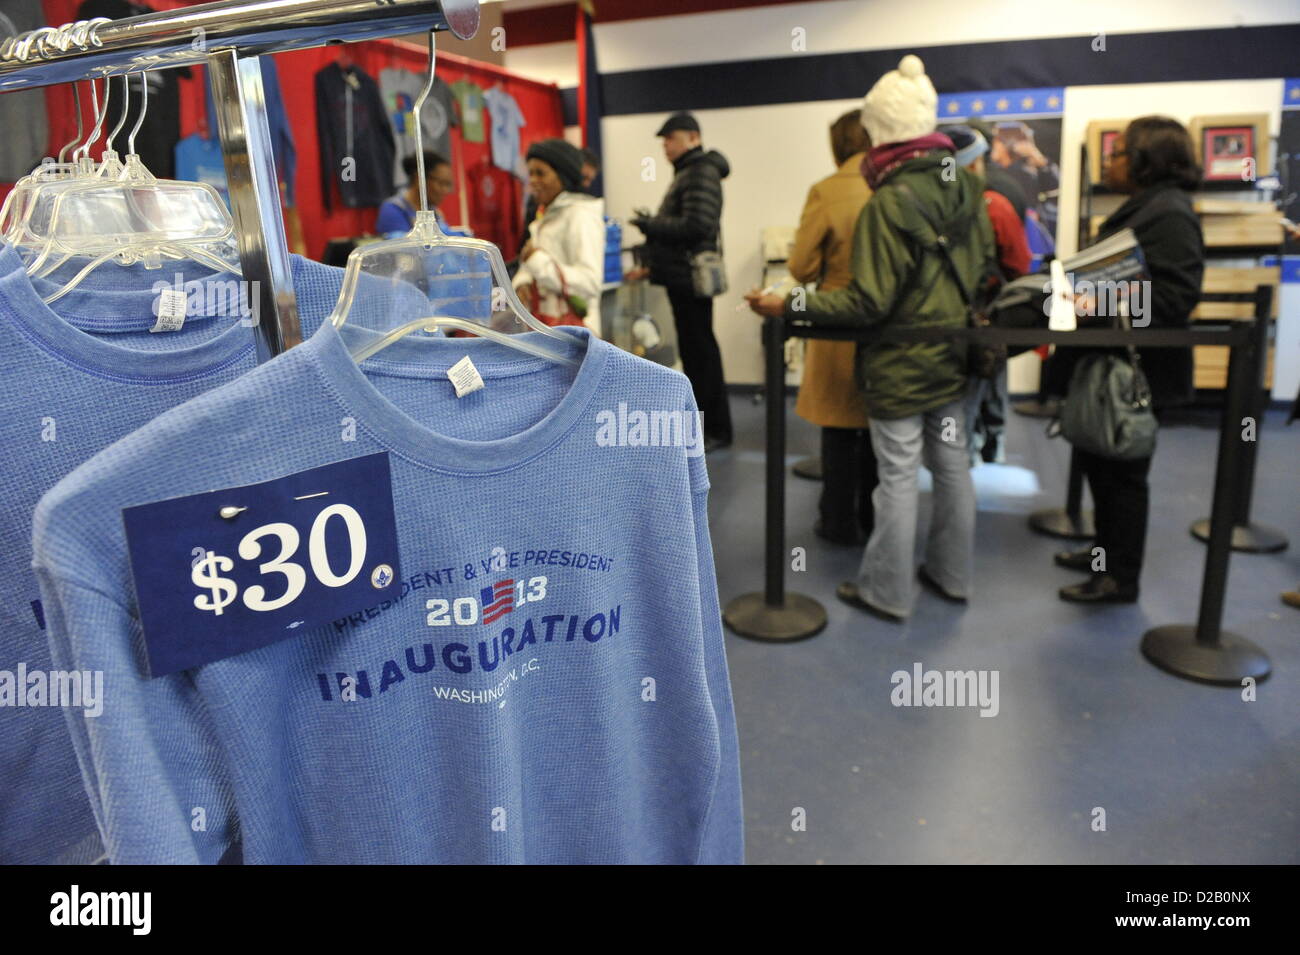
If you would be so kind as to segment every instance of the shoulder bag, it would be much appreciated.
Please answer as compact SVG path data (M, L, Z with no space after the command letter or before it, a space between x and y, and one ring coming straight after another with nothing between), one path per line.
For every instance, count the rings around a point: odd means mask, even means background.
M1151 393L1135 348L1128 344L1125 356L1109 352L1092 352L1083 356L1075 367L1060 414L1060 433L1074 446L1101 457L1119 460L1136 460L1149 457L1154 453L1158 426L1153 410ZM1120 318L1122 328L1128 330L1130 326L1126 312Z

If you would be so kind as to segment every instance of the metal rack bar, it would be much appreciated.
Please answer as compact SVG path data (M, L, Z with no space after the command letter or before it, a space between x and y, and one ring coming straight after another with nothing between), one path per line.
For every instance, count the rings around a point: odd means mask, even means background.
M102 23L93 30L75 33L73 24L30 32L7 42L0 51L0 92L124 73L202 64L216 49L236 49L243 55L258 55L424 32L430 29L447 30L465 40L476 33L480 16L477 0L223 0L170 11ZM26 60L19 58L24 39L37 35Z
M232 213L235 220L243 278L249 291L258 363L264 362L301 342L302 337L281 208L278 183L265 104L259 56L240 57L233 49L210 54L208 65L226 169ZM276 321L259 321L262 315L274 316Z
M0 92L148 70L205 63L211 76L244 280L249 285L258 362L263 362L302 341L258 57L265 54L445 29L465 40L476 33L479 20L478 0L226 0L197 6L116 21L84 22L27 32L0 45Z

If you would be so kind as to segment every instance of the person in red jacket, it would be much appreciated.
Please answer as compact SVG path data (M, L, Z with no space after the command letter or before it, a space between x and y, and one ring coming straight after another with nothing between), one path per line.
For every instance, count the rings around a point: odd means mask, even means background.
M1008 403L1007 372L1004 363L994 380L972 378L968 406L968 421L973 463L1005 461L1004 437ZM999 266L1004 280L1009 281L1029 273L1030 255L1024 223L1017 215L1010 201L1002 194L986 187L983 194L987 213L993 228ZM957 148L955 160L981 178L985 178L985 155L989 150L989 143L978 130L962 125L940 127L940 131L948 136Z

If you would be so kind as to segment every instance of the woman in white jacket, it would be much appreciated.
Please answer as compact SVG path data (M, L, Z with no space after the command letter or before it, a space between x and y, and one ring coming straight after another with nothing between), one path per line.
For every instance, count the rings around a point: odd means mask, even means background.
M601 334L599 306L604 267L606 230L603 215L603 200L581 193L582 153L563 139L548 139L532 144L526 155L530 189L539 206L537 216L529 225L529 238L519 256L520 266L512 282L525 305L547 324L585 324L596 336Z

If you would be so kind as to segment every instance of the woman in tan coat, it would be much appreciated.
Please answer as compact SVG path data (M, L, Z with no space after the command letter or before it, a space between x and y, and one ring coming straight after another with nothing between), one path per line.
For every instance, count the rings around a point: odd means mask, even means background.
M815 533L835 543L862 546L874 525L871 495L878 480L862 395L854 380L855 343L809 339L806 343L804 374L796 406L796 413L822 429L823 487ZM820 290L838 289L850 284L853 233L858 216L871 194L860 168L870 144L857 109L841 116L831 127L831 147L838 169L834 174L816 183L809 191L788 264L791 275L801 283L817 282Z

